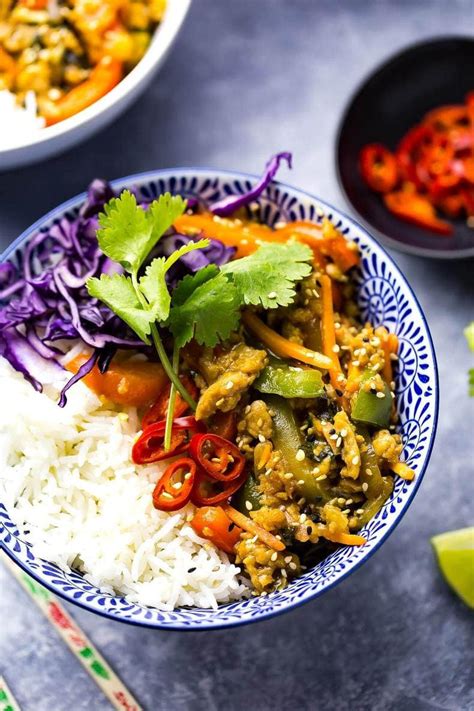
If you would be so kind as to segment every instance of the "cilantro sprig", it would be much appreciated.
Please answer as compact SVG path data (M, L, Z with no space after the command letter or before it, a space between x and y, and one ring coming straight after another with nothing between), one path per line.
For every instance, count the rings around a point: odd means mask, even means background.
M203 346L214 347L218 342L226 340L239 326L241 308L250 305L271 309L289 305L295 298L295 284L311 272L312 250L307 246L298 242L278 243L264 243L254 254L233 261L219 268L212 264L181 280L170 295L166 281L166 273L179 258L190 251L208 246L209 240L203 239L184 245L168 257L157 257L147 264L150 253L165 233L186 208L186 201L179 196L162 195L145 210L137 204L135 196L128 191L124 191L119 198L112 199L99 217L98 242L103 253L112 260L120 264L125 273L91 278L87 283L89 294L103 302L125 322L146 345L153 342L163 366L172 383L171 387L165 435L165 448L169 448L176 391L195 410L196 404L179 379L179 350L193 339ZM160 328L167 328L174 336L172 364L163 345Z

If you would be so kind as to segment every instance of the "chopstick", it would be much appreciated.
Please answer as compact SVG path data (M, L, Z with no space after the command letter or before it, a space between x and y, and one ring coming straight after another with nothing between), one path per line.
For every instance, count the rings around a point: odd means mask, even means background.
M4 678L5 677L0 676L0 711L21 711L18 703L15 699Z
M9 558L7 554L2 553L1 558L2 562L39 608L59 635L117 711L144 711L139 704L90 640L52 593L35 581Z

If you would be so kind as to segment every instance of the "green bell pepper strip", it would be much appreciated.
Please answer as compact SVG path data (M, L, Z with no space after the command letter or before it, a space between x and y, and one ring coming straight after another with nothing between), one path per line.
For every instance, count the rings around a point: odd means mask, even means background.
M309 502L323 501L327 503L331 498L331 493L328 489L327 480L317 481L317 477L312 471L315 465L306 457L301 461L295 457L303 445L302 435L295 420L292 408L284 398L273 395L266 395L265 401L272 412L273 428L272 440L275 448L281 453L286 471L292 473L298 482L298 492Z
M356 422L375 426L381 429L389 426L392 403L391 392L389 386L385 382L383 393L384 397L378 397L375 393L366 391L361 388L353 401L351 413L351 418ZM367 368L362 374L361 381L361 385L376 374Z
M289 365L283 362L274 361L264 368L264 369L253 385L255 389L264 394L273 394L281 396L285 398L315 398L323 396L325 393L321 371L311 368L297 368Z
M233 499L233 506L242 513L248 515L249 510L246 505L246 501L251 504L251 510L256 510L260 509L262 505L261 498L261 493L259 489L257 480L253 474L250 473L245 483L237 493Z
M369 434L365 428L359 428L357 433L364 437L365 443L361 450L361 469L358 481L362 484L367 484L367 489L365 493L367 499L366 503L361 506L363 513L357 517L357 525L351 528L359 529L367 523L381 508L384 503L391 493L393 488L393 479L390 477L382 477L376 455Z

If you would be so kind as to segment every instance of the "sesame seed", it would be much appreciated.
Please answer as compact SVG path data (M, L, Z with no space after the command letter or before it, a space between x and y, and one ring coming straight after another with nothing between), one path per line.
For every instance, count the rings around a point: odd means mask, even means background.
M385 393L380 391L376 393L376 397L380 399L386 398L385 397Z
M346 505L351 505L353 503L353 499L351 498L350 498L346 500Z
M231 532L232 531L236 524L233 522L232 521L228 527L228 532Z
M303 450L301 449L300 449L296 452L295 457L295 459L298 461L303 461L305 458L305 454Z
M289 568L292 570L296 570L297 568L296 564L294 562L290 562L292 563L289 563Z
M337 499L337 503L340 505L344 505L346 500L344 499L346 498L340 497Z
M268 296L269 299L273 299L277 298L277 293L273 291L269 293Z
M221 398L216 401L216 406L219 407L224 403L224 398Z
M354 360L353 359L352 364L354 367L359 367L360 364L358 360Z
M234 384L232 380L229 380L225 386L227 390L231 390L234 386Z
M365 493L368 489L368 483L364 482L362 485L362 489Z
M339 437L338 438L336 441L336 447L339 448L341 447L342 443L342 439L343 438Z
M160 495L164 498L171 499L174 497L171 494L165 491Z
M307 518L306 513L305 515L304 513L300 515L299 520L300 523L304 523L305 522Z
M303 484L305 483L304 480L298 480L298 482L297 482L299 486L305 485Z
M319 474L320 470L320 469L317 465L312 471L313 474Z
M337 381L339 382L343 382L344 380L344 376L341 374L340 373L337 377Z
M340 349L339 345L337 344L336 344L332 347L332 351L335 353L339 353Z
M321 475L316 478L316 481L321 481L326 479L327 477L326 473Z
M263 424L263 420L262 418L258 418L257 422L257 426L260 428L261 428Z
M245 414L249 414L251 410L250 404L249 406L248 404L245 408L244 412Z
M187 472L184 476L185 481L190 479L192 475L191 472Z
M289 564L292 560L292 557L290 556L286 556L284 559L285 563Z
M363 347L359 349L359 354L362 355L366 355L367 351L365 347Z
M370 468L366 468L365 471L366 475L371 476L372 476L372 472Z
M290 472L288 472L284 474L284 478L287 479L291 479L293 478L293 474Z
M364 509L360 508L356 510L356 514L360 515L364 513Z
M192 572L196 571L197 568L196 567L192 567L190 568L189 568L187 572L190 573L194 573Z
M265 441L265 436L260 433L258 436L258 440L262 443L266 442Z
M390 355L390 359L394 361L397 361L398 359L398 355L394 353L391 353Z
M334 323L335 329L339 329L341 328L341 324L338 322L336 322Z
M312 294L315 295L313 296L317 298L319 297L319 293L316 289L312 289Z
M312 533L312 528L311 526L307 526L306 531L308 536L310 536Z
M297 501L298 506L304 506L306 502L305 498L303 497Z
M276 561L278 557L278 553L275 551L271 556L270 560L274 562L275 561Z
M330 440L334 441L338 440L339 436L337 433L334 434L329 437Z
M350 514L350 509L344 509L342 512L342 513L348 515L346 514Z
M340 435L343 439L344 438L347 436L347 430L345 429L341 429L340 431Z
M247 500L246 502L245 500L245 506L248 511L251 511L253 507L252 503L251 502Z
M174 489L178 490L178 489L182 488L182 482L177 482L172 485Z
M359 464L360 460L359 456L357 455L355 456L354 456L352 460L352 464L355 466Z
M286 570L282 568L281 570L281 574L283 578L287 578L287 574Z

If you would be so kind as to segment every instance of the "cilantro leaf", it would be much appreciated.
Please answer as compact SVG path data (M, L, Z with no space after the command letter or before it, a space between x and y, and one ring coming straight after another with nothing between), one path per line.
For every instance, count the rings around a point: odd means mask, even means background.
M474 397L474 368L470 368L468 372L468 376L469 394L472 397Z
M222 273L230 277L238 290L242 303L262 306L266 309L270 309L288 305L293 301L295 294L295 283L311 273L311 267L309 263L313 257L310 247L295 241L284 244L272 243L263 243L257 251L246 257L228 263L221 267Z
M201 345L213 347L221 340L226 340L229 336L238 326L240 316L239 312L240 300L238 292L233 284L221 272L203 282L203 275L199 272L191 277L186 277L180 285L177 296L174 300L176 305L171 308L168 325L175 339L175 346L181 348L193 338Z
M115 274L111 276L102 273L101 278L89 278L86 284L89 295L102 301L128 325L146 344L150 343L148 336L150 332L151 324L155 319L152 312L144 309L136 294L131 280L124 275Z
M188 243L183 245L177 249L167 258L166 263L166 268L167 270L177 261L183 256L194 250L198 249L202 249L208 247L210 243L210 239L206 238L205 239L201 239L196 242L192 241Z
M171 300L165 278L167 267L167 260L163 257L156 258L147 266L144 276L140 278L139 283L140 290L145 296L149 304L149 308L153 320L165 321L168 317L169 313Z
M173 306L179 306L185 303L186 301L197 287L219 274L219 270L217 266L213 264L210 264L201 269L193 275L188 275L179 281L172 294L172 300Z
M469 347L473 352L474 350L474 321L472 321L464 330L464 334Z
M172 196L168 193L162 195L145 210L138 205L134 195L125 189L119 198L113 198L104 207L104 212L99 215L99 223L100 227L97 233L100 248L109 258L121 264L125 270L130 273L137 272L147 255L178 216L184 212L187 203L179 196Z

